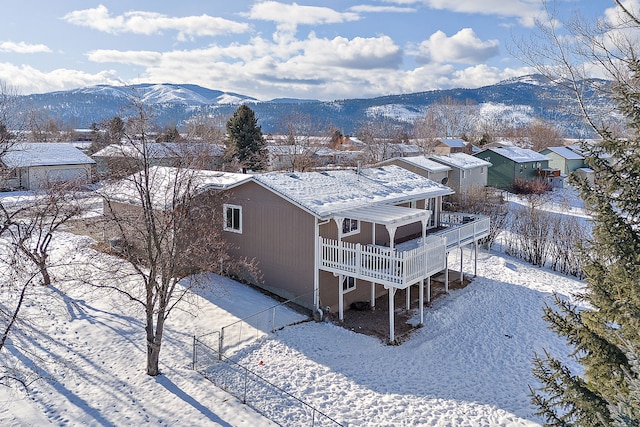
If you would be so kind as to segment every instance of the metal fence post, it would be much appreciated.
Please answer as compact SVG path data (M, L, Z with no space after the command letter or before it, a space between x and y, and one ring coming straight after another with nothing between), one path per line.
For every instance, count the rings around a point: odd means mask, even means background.
M223 352L223 348L224 334L225 328L223 327L220 332L219 339L219 346L218 350L219 360L222 360Z
M196 341L197 339L195 335L193 337L193 343L192 362L192 370L196 370L197 356L197 346Z
M273 307L272 322L271 334L272 333L274 333L276 328L275 327L276 308L277 307Z
M246 404L247 387L248 377L248 369L245 365L245 374L244 389L243 400L243 404Z

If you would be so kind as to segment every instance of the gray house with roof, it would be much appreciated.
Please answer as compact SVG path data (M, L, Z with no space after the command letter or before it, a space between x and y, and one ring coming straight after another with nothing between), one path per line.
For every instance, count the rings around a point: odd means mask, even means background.
M475 187L483 187L487 185L488 179L488 171L492 165L489 161L484 160L465 153L453 153L446 155L437 155L431 157L434 161L450 167L448 183L447 185L454 189L457 193L464 193Z
M549 158L549 167L555 169L560 169L561 174L568 175L572 172L578 169L585 167L585 157L579 153L574 151L567 147L549 147L539 152Z
M391 165L396 165L434 181L446 185L448 184L451 167L435 161L424 155L418 155L420 156L397 157L378 163L378 166Z
M354 302L367 302L373 307L380 296L388 296L390 308L395 306L394 299L398 290L403 290L409 309L411 287L418 287L421 323L423 319L424 301L430 298L431 276L445 271L445 289L448 285L447 253L467 245L477 246L477 241L488 234L489 218L461 213L445 213L441 211L442 197L453 193L451 189L398 166L389 165L374 168L296 173L271 173L251 175L225 174L229 183L224 189L211 187L212 191L225 191L219 207L210 211L222 212L223 234L233 257L255 260L262 278L255 285L323 315L327 311L336 313L343 320L345 310ZM389 341L394 342L394 310L389 310Z
M19 142L12 146L0 159L0 169L2 169L0 188L15 189L36 190L44 188L51 184L63 181L82 185L90 183L94 175L95 161L83 153L71 143L43 143Z

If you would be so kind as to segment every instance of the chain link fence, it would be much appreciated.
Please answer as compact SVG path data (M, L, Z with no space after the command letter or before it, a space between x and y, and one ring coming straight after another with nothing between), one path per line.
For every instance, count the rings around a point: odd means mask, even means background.
M275 385L257 373L233 360L233 354L255 342L259 339L282 328L310 320L309 315L303 315L296 307L293 299L266 309L225 326L218 331L193 337L192 367L214 384L240 400L277 424L289 426L310 426L314 427L333 426L341 426L342 424L283 389Z
M216 348L211 347L194 337L194 352L198 355L194 360L194 368L215 385L240 400L277 424L285 426L303 426L320 427L329 426L333 427L342 426L342 424L295 396L275 385L246 366L241 365L223 354L220 354Z

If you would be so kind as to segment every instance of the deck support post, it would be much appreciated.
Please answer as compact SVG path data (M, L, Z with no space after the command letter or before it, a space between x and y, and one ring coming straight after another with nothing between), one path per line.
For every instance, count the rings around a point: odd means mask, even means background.
M478 251L478 240L474 241L474 277L477 277L477 269Z
M338 286L339 294L339 320L342 322L344 319L344 301L343 282L344 278L343 274L338 276L339 280Z
M449 291L449 278L448 259L448 253L446 253L445 256L445 293L448 293Z
M407 311L410 310L410 300L411 286L408 286L406 289L406 309Z
M394 306L395 308L394 300L395 288L391 287L389 290L389 326L390 330L389 335L389 340L390 344L395 344L394 323Z
M431 301L431 279L430 275L427 279L427 302L430 303Z
M419 304L420 322L420 326L424 326L424 284L425 286L424 279L420 282L419 289Z
M460 280L461 286L463 283L463 249L461 246L460 251Z
M371 286L370 301L370 306L373 310L375 307L375 283L373 282L371 282Z

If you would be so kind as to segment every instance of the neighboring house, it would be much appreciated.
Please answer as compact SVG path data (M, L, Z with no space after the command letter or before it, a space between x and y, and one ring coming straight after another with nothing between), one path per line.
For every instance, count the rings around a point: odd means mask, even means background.
M41 143L19 142L12 146L9 151L0 158L0 167L6 170L6 178L3 173L4 182L0 183L0 187L10 189L20 189L35 190L45 188L51 184L62 181L83 185L91 183L94 173L95 161L83 153L71 143Z
M367 163L375 163L387 160L396 157L416 156L422 153L422 149L418 145L394 142L390 140L379 140L369 144L364 148L368 158Z
M432 149L432 153L436 155L445 155L453 153L461 153L467 151L467 142L461 139L447 138L438 139L436 143Z
M553 171L549 168L549 158L532 150L513 146L514 147L490 148L486 149L474 155L477 157L493 164L488 170L487 185L502 189L512 189L516 179L523 179L527 181L533 181L539 179L544 179L546 173Z
M567 176L574 171L585 166L585 157L567 147L549 147L539 152L549 158L549 167L551 168L560 170L560 173Z
M414 144L398 143L390 145L389 154L393 157L412 157L420 155L422 153L422 149L418 145Z
M293 166L296 162L297 157L303 156L304 151L304 147L297 145L266 145L265 149L267 153L269 166L269 170L275 171L280 170L292 170Z
M324 168L325 167L355 167L360 163L362 163L365 156L365 152L360 150L345 149L339 150L326 147L314 147L310 155L313 162L314 167Z
M400 167L391 165L382 167L348 170L296 173L271 173L251 175L245 180L237 179L225 189L223 207L224 234L233 256L255 260L263 279L256 285L284 298L290 299L322 316L325 310L338 313L341 320L349 303L366 301L373 307L378 296L388 295L390 307L394 307L394 300L397 289L405 289L408 296L411 285L419 287L421 324L423 320L424 290L430 299L430 277L442 271L448 272L446 253L476 242L489 233L488 218L458 213L441 212L442 198L452 193L451 189ZM394 342L394 310L389 310L390 342Z
M595 172L593 169L585 167L586 168L580 168L574 171L574 173L578 178L587 180L591 185L593 185L595 180Z
M409 157L398 157L384 161L379 163L378 166L391 165L396 165L434 181L448 186L449 176L449 172L451 171L451 167L433 160L425 156L411 156Z
M435 161L445 165L451 168L449 175L448 185L457 192L464 193L474 187L483 187L487 185L488 179L488 169L493 165L489 162L465 153L453 153L448 155L432 156L431 158Z
M153 166L188 167L195 167L208 170L217 170L221 168L225 148L214 144L186 142L147 142L146 147L146 155L148 163ZM143 156L143 143L125 143L123 144L112 144L93 154L92 158L96 160L97 172L100 177L110 176L123 177L138 171L140 161Z

